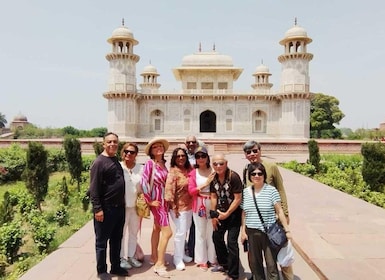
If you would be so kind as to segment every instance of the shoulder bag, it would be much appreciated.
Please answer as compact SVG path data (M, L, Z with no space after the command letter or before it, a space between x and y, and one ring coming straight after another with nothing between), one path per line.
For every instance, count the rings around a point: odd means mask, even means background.
M277 219L273 224L266 226L266 225L263 219L257 204L256 197L255 199L254 187L252 187L252 193L254 202L260 219L262 223L270 243L271 247L278 250L284 246L288 240L287 241L286 233L284 229L280 223L278 223Z
M150 216L150 208L148 204L147 204L145 200L144 195L141 191L140 193L138 193L136 200L136 211L137 215L141 218L149 218ZM155 171L156 167L154 162L153 164L152 168L152 172L150 180L150 193L151 193L153 185Z

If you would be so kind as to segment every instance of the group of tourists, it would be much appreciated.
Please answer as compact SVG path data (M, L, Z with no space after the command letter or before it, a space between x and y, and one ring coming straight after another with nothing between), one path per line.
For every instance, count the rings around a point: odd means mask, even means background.
M248 243L248 260L252 275L251 279L257 280L268 279L279 279L277 260L278 250L271 247L265 231L264 223L274 223L277 218L285 230L287 239L291 239L287 201L282 179L277 166L261 160L261 145L254 141L246 142L243 149L248 162L243 172L243 178L236 172L228 167L228 162L224 153L216 153L210 157L206 145L194 136L188 136L184 142L172 151L169 166L166 166L165 154L169 147L169 142L162 138L154 138L145 145L144 152L149 158L144 165L136 162L139 149L135 143L125 143L121 150L121 163L116 156L119 142L118 135L109 131L103 138L103 151L92 164L90 175L90 197L93 206L97 273L100 279L111 279L111 275L129 276L129 269L141 267L144 261L144 253L137 240L141 222L135 208L137 194L142 193L154 219L151 237L151 254L148 261L153 266L153 270L159 277L170 278L168 263L165 259L168 243L173 236L173 264L176 270L182 271L186 269L186 263L194 262L202 271L220 272L226 274L226 280L239 279L239 238L244 244ZM285 280L294 279L292 266L290 264L280 269ZM109 245L110 273L107 273L107 242ZM174 233L171 227L170 220L174 223Z

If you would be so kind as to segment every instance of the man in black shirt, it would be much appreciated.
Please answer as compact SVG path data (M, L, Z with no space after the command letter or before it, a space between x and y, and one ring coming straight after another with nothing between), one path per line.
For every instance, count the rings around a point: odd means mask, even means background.
M227 276L224 280L238 280L239 276L239 252L238 239L240 230L242 209L239 206L241 202L242 196L243 185L239 175L234 171L228 168L224 154L215 154L212 158L212 164L216 174L213 180L210 184L211 202L210 217L212 218L213 230L213 240L217 256L218 264L210 271L215 272L227 272ZM227 231L227 243L224 239Z
M118 137L115 133L107 132L103 139L103 152L99 155L91 166L90 177L90 196L93 208L94 218L95 244L96 251L97 271L99 279L106 280L111 279L111 275L107 273L106 255L108 239L110 246L110 255L111 269L109 273L120 276L128 276L128 272L124 269L120 267L120 259L121 241L123 233L123 228L125 220L125 202L124 198L125 188L123 170L116 156L118 145Z

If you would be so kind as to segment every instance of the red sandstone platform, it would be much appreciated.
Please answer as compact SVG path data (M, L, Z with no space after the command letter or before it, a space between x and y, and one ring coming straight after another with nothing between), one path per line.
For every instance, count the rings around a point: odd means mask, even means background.
M316 182L308 178L287 170L281 169L285 184L289 205L291 221L290 225L297 248L295 254L296 260L293 266L296 280L331 279L341 280L368 279L385 279L385 209L380 208ZM97 279L95 268L94 238L92 222L89 222L56 250L22 276L20 280L72 280ZM202 271L193 264L188 264L185 271L176 271L174 267L170 266L170 271L173 275L171 279L208 279L217 280L226 278L221 274ZM130 270L131 276L126 279L161 279L154 274L150 265L146 262L142 268ZM139 242L143 247L148 261L150 249L151 220L145 220ZM227 156L230 168L240 172L246 161L242 154L232 154ZM265 159L280 162L291 160L305 161L304 155L266 155ZM250 274L246 254L241 251L240 255L242 267L241 279L246 279ZM171 264L173 247L171 239L167 252L167 257ZM112 279L124 279L124 277L115 277Z

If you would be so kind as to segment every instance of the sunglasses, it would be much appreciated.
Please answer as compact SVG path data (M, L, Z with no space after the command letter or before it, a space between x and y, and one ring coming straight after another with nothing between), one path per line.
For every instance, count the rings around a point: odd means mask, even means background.
M252 151L255 155L256 154L259 152L259 149L251 149L253 150L248 150L244 151L247 152L245 153L249 155L249 153L250 155Z
M195 157L195 159L202 159L200 158L205 159L207 158L207 154L196 154Z
M195 144L198 142L196 141L186 141L186 144Z
M263 176L263 172L253 172L249 174L254 177L259 176L259 177Z
M213 162L213 166L217 167L218 166L222 166L226 163L224 162Z
M183 154L184 155L176 155L177 158L185 158L187 156Z
M124 150L124 153L127 154L128 154L128 153L132 155L136 154L136 151L128 150Z

